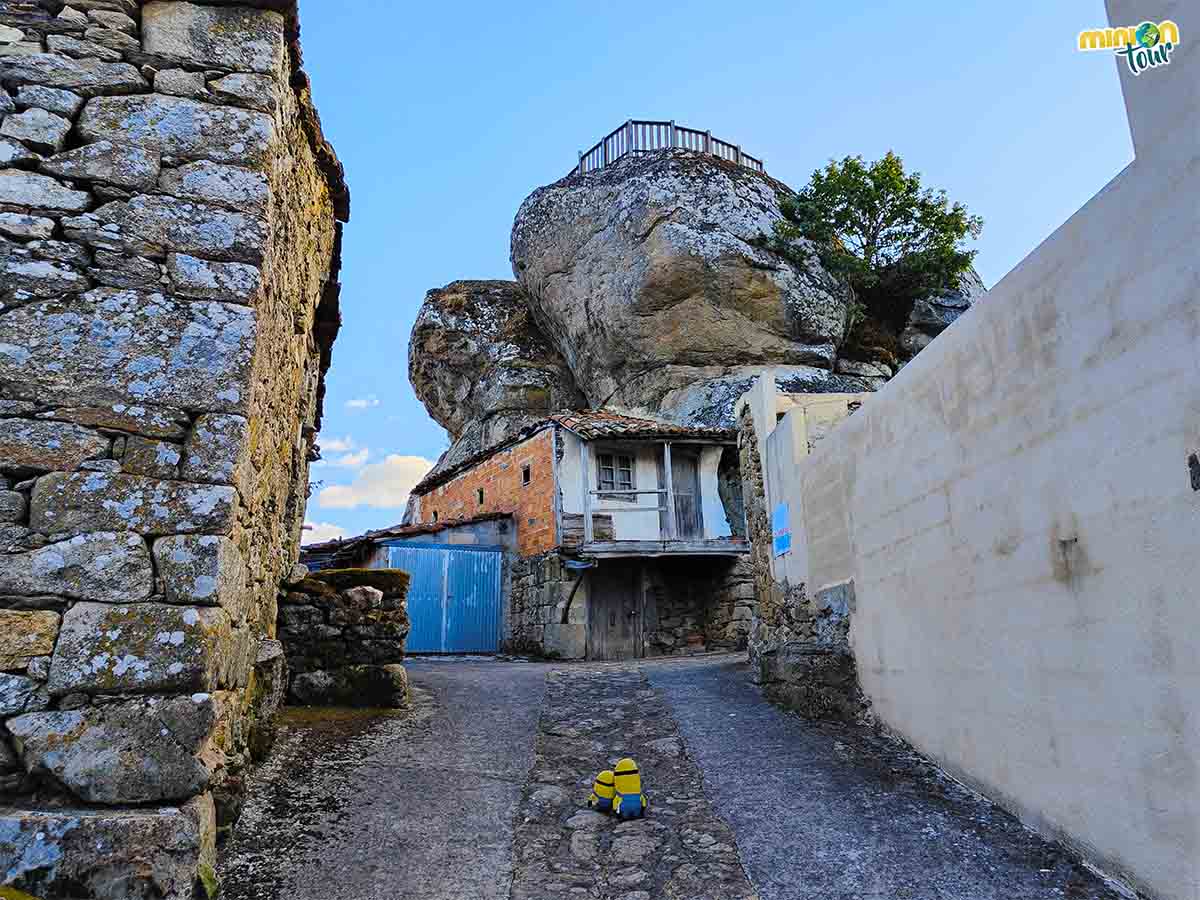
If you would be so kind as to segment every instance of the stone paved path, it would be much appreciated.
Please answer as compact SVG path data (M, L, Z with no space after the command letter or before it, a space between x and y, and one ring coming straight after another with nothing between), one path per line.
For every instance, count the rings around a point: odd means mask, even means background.
M747 679L744 658L716 656L632 664L556 665L479 660L410 660L409 673L419 699L415 713L393 715L291 713L272 759L253 776L252 797L222 857L223 900L549 900L556 897L624 900L1118 900L1119 896L1061 850L948 779L903 746L860 729L808 723L767 704ZM582 809L593 774L626 753L635 756L645 774L652 810L641 822L621 823Z
M574 896L648 900L653 897L705 900L746 900L756 897L740 865L733 833L705 798L700 773L684 752L673 721L660 693L652 689L641 671L629 667L570 668L551 671L537 739L535 762L523 795L514 847L517 863L511 900L545 900ZM651 805L645 819L625 822L580 808L595 774L626 755L636 758Z

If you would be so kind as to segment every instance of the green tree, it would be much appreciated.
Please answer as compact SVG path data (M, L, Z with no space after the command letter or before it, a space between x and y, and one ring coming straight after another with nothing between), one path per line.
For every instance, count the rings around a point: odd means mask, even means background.
M850 281L865 312L847 329L883 327L896 336L902 330L917 299L958 286L959 276L969 269L977 251L964 249L965 240L979 236L983 223L981 217L969 215L962 203L950 203L945 192L922 188L920 173L906 173L901 159L892 152L869 165L859 156L830 161L824 169L815 171L809 184L798 194L782 202L785 219L776 224L774 236L766 239L766 246L802 264L810 254L803 239L812 241L824 267Z

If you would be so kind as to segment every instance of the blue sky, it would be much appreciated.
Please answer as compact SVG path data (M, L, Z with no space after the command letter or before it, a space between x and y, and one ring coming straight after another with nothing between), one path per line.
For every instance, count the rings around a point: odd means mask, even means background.
M302 44L325 130L346 167L354 208L345 236L342 303L344 325L334 350L321 443L327 462L314 469L315 490L308 511L312 540L397 523L408 487L448 444L445 432L427 416L407 381L407 338L426 290L460 278L512 278L507 249L513 214L528 192L567 173L580 150L629 117L672 119L736 142L766 161L768 173L798 188L829 158L859 153L872 160L893 149L933 187L941 187L985 219L976 266L990 287L1133 158L1115 64L1109 54L1075 52L1076 33L1107 22L1101 0L1058 0L1049 4L931 2L814 4L792 0L580 3L556 2L420 4L387 0L355 0L352 14L343 3L301 0Z

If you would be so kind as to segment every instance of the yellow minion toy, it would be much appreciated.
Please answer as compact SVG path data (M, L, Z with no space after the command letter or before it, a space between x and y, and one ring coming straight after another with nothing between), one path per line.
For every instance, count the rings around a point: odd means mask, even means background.
M588 800L588 806L597 811L606 813L612 811L614 791L614 773L610 770L603 770L596 776L591 794Z
M632 819L642 817L647 806L647 801L642 791L642 784L637 764L631 758L623 758L617 764L613 772L614 791L612 806L613 811L620 818Z

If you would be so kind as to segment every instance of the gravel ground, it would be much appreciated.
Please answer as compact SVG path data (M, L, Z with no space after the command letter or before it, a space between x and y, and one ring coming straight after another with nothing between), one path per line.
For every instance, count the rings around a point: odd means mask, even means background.
M407 664L417 703L405 713L322 710L286 710L276 751L251 779L250 800L220 860L225 900L547 900L558 897L639 900L1121 900L1059 845L1044 841L1007 814L946 777L908 747L866 729L806 722L769 704L748 680L744 657L724 655L633 664L551 665L481 659L413 659ZM642 767L652 808L644 821L623 824L583 809L591 777L621 755L632 755Z
M286 714L283 732L270 760L252 779L250 800L231 841L222 853L223 900L501 900L508 897L512 875L513 817L530 767L546 672L543 665L465 659L410 659L406 664L417 700L414 713L361 715L296 711Z
M733 828L746 867L763 900L1046 900L1053 898L1116 900L1121 897L1056 844L1043 840L1005 812L959 785L904 745L861 728L809 723L768 703L749 681L744 657L722 656L644 666L651 684L664 693L689 752L699 763L708 797Z

